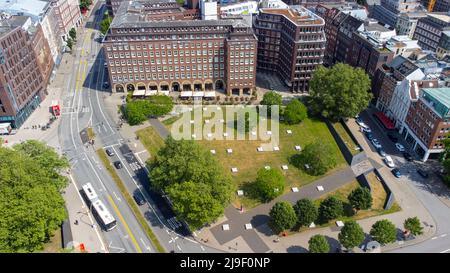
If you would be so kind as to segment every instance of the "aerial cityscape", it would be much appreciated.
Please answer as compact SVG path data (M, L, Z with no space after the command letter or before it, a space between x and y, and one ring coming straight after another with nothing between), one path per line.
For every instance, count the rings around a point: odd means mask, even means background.
M0 253L198 253L207 254L284 253L450 253L450 0L41 0L0 0ZM232 260L235 267L264 267L269 260ZM214 262L201 264L188 258L177 266L213 268Z

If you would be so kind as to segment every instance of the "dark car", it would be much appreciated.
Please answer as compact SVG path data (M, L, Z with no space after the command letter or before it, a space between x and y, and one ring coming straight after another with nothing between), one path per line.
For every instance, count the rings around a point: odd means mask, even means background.
M109 86L110 86L108 82L104 82L103 84L103 88L109 88Z
M397 168L395 168L391 170L392 173L395 177L400 178L401 177L401 173L400 172Z
M105 150L108 156L113 156L115 153L111 150L113 149L108 148Z
M370 140L368 141L372 141L374 138L372 133L367 132L365 135L366 135L366 137Z
M377 151L378 152L380 156L385 157L386 155L385 151L381 148L378 148Z
M413 161L413 159L412 155L407 152L404 152L403 154L404 158L408 161Z
M120 161L116 161L115 163L114 161L114 165L117 169L121 169L123 166Z
M387 134L388 138L393 142L395 143L398 142L398 138L394 135L392 133L388 133L390 134Z
M145 204L145 200L143 195L138 191L136 191L133 195L133 197L136 203L141 206L141 205Z
M417 169L417 173L422 177L424 178L428 178L429 176L427 172L423 170L419 169Z

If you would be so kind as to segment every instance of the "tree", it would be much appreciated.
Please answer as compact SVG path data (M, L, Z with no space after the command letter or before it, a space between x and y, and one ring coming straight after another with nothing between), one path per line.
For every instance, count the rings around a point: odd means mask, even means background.
M304 148L300 153L301 154L294 155L291 159L292 164L298 168L304 169L308 174L317 176L325 174L328 170L336 166L336 158L333 152L329 152L332 150L331 145L321 140L316 140L315 142L307 144Z
M220 216L223 212L223 207L219 200L214 197L211 191L212 188L207 184L189 181L183 183L170 185L167 189L167 193L173 205L174 210L178 218L179 219L187 222L192 229L198 229L206 224L210 224Z
M348 196L348 199L351 206L357 211L362 210L366 210L372 207L372 197L371 193L369 189L365 187L359 187L351 192Z
M166 114L173 110L173 103L172 99L168 96L160 95L155 95L148 98L144 100L132 100L128 102L125 107L124 114L127 120L130 125L135 125L140 124L146 120L150 116L161 116Z
M305 198L297 201L294 207L297 217L297 223L301 226L309 226L311 223L316 221L318 217L318 210L317 208L311 200Z
M350 250L357 246L358 246L363 242L365 237L364 232L360 225L355 221L351 220L353 221L346 221L339 234L338 235L339 242L347 249Z
M100 25L100 32L105 35L108 31L111 23L112 22L112 18L111 16L107 16L106 18L101 21L99 27Z
M69 34L70 38L74 41L76 41L76 38L77 36L75 28L71 28L69 32Z
M337 218L343 215L344 210L342 201L333 196L329 196L324 200L320 203L319 211L319 215L322 221L328 222L329 221Z
M73 42L71 38L68 38L66 44L69 49L72 50L73 44Z
M177 141L169 136L165 142L165 146L159 150L155 160L147 162L150 168L150 186L157 191L167 191L172 188L171 193L174 197L172 202L177 208L179 218L186 219L187 223L193 227L197 227L201 224L197 221L204 221L209 224L211 219L220 214L216 212L217 207L214 207L214 211L209 213L205 216L199 207L205 208L202 204L216 205L210 200L210 196L219 204L221 213L230 202L235 188L230 177L223 172L223 169L212 155L192 140L183 140ZM190 209L186 207L187 201L190 194L198 187L200 188L199 192L209 192L206 194L198 194L198 200L193 200ZM190 181L196 184L204 184L201 186L173 186L177 184L183 184ZM177 193L174 191L185 191L188 193ZM199 214L198 216L199 220L195 220L195 214Z
M263 168L258 171L256 180L254 184L254 188L259 197L263 202L267 202L275 198L283 193L285 185L285 178L279 170L275 169L267 169Z
M337 121L341 118L345 118L352 117L359 113L363 110L368 107L369 103L372 98L372 94L368 92L371 86L370 80L367 74L360 68L354 68L346 64L339 63L330 68L326 68L322 66L316 69L310 82L310 106L313 113L318 114L333 121Z
M373 238L375 240L381 244L383 244L392 243L396 241L397 234L397 230L394 224L388 220L387 219L383 219L378 221L372 225L372 230L371 228L370 234Z
M297 218L294 210L292 206L289 202L283 201L282 202L278 202L274 205L269 213L270 218L269 223L274 232L279 233L288 229L290 229L296 224Z
M183 6L185 2L185 0L176 0L177 3L181 6Z
M276 105L280 107L282 104L282 96L279 94L273 91L272 91L265 93L261 102L259 103L262 105L266 105L268 106L268 110L267 111L269 115L271 112L271 106L272 106Z
M80 2L79 6L81 10L87 10L92 3L92 0L80 0Z
M318 234L311 237L308 242L309 244L309 252L312 253L327 253L330 251L330 247L328 242L324 236Z
M66 178L59 175L60 168L64 168L66 161L62 159L59 161L44 144L34 141L29 141L12 148L0 148L0 252L33 252L42 249L43 243L47 242L54 232L67 217L65 207L64 200L59 192L67 182ZM43 155L36 154L35 151L42 151ZM45 154L50 157L50 159L45 158ZM35 145L39 147L31 147Z
M416 217L409 217L411 218L407 218L404 222L404 228L408 231L413 235L421 235L423 232L423 228L421 225L420 220Z
M289 124L296 124L302 121L306 118L307 118L307 109L305 105L297 99L294 99L289 102L284 110L284 115L285 121Z

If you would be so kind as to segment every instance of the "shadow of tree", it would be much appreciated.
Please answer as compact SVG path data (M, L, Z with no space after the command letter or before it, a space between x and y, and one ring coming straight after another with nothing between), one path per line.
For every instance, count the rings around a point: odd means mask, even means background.
M309 253L309 251L305 248L301 246L295 245L289 247L285 250L289 253Z

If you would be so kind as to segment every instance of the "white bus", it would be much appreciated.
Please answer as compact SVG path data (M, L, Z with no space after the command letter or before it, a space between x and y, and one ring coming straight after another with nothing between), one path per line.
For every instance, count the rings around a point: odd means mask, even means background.
M88 203L88 207L89 206L97 199L98 199L98 196L95 191L91 183L87 183L82 186L83 192L84 197Z
M116 227L116 223L117 224L115 219L108 210L101 200L97 200L92 203L92 211L94 216L104 229L104 230L108 231L111 230Z

